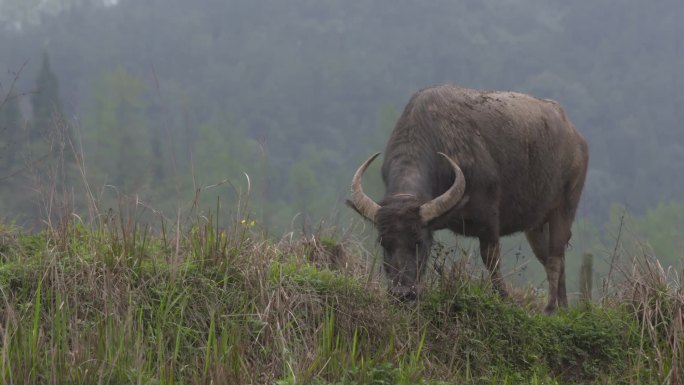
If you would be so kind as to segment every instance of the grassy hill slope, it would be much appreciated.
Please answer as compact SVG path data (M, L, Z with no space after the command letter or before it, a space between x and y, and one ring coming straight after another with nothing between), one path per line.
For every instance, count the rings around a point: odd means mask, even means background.
M0 231L0 383L120 384L429 384L678 383L684 370L683 298L656 263L636 263L630 276L611 296L596 304L577 306L549 317L537 310L543 299L531 291L518 289L512 299L503 301L459 262L430 274L420 300L412 305L399 304L387 296L365 250L353 242L336 238L325 228L316 235L275 241L263 238L247 219L225 230L217 229L212 219L201 220L187 229L164 230L156 233L125 218L111 217L92 226L71 222L34 235L4 225Z

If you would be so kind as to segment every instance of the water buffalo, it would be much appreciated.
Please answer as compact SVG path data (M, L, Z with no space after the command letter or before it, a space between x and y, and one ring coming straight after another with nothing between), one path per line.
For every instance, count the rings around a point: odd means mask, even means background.
M395 126L386 147L382 173L385 189L385 196L378 204L364 193L361 183L363 173L378 154L373 155L358 168L352 181L350 206L376 225L384 255L384 268L389 281L390 293L400 299L411 300L417 296L416 286L425 267L431 248L433 230L448 229L455 233L479 238L481 256L490 273L493 285L503 297L508 294L500 270L500 237L518 232L524 232L536 256L543 265L547 274L549 290L546 312L553 312L557 306L567 306L564 265L564 254L587 172L588 158L588 144L567 117L558 103L515 92L487 92L450 85L423 88L412 96Z

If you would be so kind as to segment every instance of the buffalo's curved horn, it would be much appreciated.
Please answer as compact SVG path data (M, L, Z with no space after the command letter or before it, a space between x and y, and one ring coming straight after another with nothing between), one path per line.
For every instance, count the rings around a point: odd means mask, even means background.
M375 223L375 218L380 206L364 193L361 182L361 177L370 164L380 153L377 153L373 155L360 166L354 175L351 188L351 202L359 213L371 221Z
M426 223L438 217L459 203L463 197L465 190L465 178L462 171L455 161L445 154L439 151L438 153L448 160L452 167L455 175L454 182L450 188L446 192L430 201L423 204L420 208L420 215L423 222Z

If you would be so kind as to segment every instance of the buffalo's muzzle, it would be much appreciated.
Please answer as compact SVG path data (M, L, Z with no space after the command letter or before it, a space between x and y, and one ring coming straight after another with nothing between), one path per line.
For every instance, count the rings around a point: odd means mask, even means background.
M415 287L395 286L389 289L390 295L402 302L408 302L416 300L417 296L417 292Z

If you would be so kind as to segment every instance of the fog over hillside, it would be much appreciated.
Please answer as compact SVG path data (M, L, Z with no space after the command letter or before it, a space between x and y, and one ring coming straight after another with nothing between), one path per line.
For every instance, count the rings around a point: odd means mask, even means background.
M363 3L339 0L233 1L132 0L106 1L67 0L31 1L7 0L0 2L1 98L13 89L18 96L0 110L0 217L31 225L41 213L32 211L41 194L34 194L37 176L50 174L36 161L48 150L49 119L38 117L30 101L50 88L37 79L46 62L57 80L60 109L85 156L89 180L105 197L120 193L131 194L167 213L189 205L198 186L209 186L228 179L232 182L202 192L202 207L214 205L219 194L227 206L238 200L235 190L246 190L244 171L252 177L251 208L259 223L278 232L289 227L295 217L316 222L317 218L352 214L343 205L354 169L371 153L382 150L395 119L413 92L430 84L453 83L475 88L515 90L559 101L590 144L590 169L579 216L600 230L616 218L615 203L625 206L651 228L682 230L684 173L684 77L680 74L684 64L684 2L672 0L652 2L599 0L570 2L531 0L502 1L384 0ZM81 186L77 162L67 162L63 177ZM669 238L671 258L681 257L681 244ZM378 193L378 179L368 179L369 190ZM87 210L82 200L74 199L76 209ZM22 172L28 163L35 172ZM46 100L53 111L57 102Z

